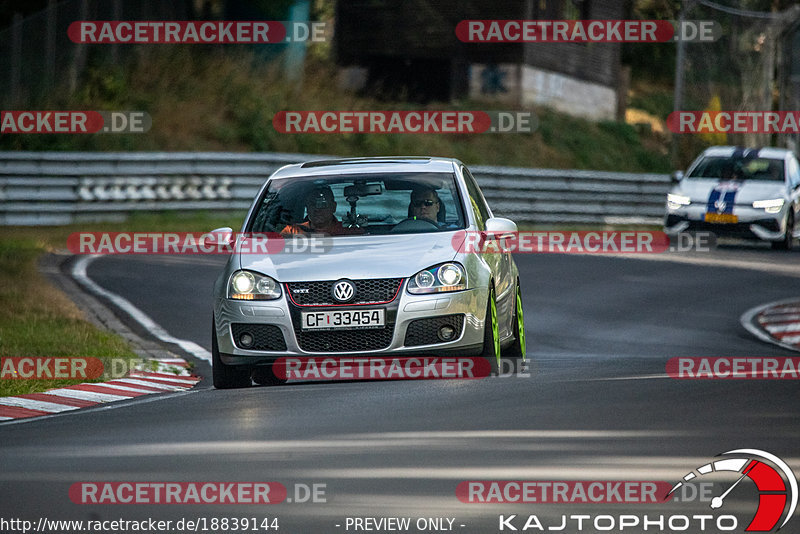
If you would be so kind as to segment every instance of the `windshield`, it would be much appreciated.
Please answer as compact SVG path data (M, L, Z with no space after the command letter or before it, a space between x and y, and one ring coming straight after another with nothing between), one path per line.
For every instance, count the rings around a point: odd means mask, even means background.
M373 174L322 176L271 181L247 227L249 232L276 232L285 235L313 234L329 236L422 233L449 231L465 228L464 217L454 175L443 173Z
M748 180L771 181L784 181L784 162L778 159L756 158L748 159L724 157L706 157L690 172L689 177L698 178L708 178L726 180Z

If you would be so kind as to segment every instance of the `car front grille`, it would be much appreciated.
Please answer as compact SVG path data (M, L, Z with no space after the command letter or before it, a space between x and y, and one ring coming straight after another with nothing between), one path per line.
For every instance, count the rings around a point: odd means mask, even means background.
M231 331L233 336L233 340L237 347L246 350L273 351L285 351L287 348L283 333L277 325L259 324L231 323ZM240 337L243 333L248 333L253 336L254 340L253 346L245 348L241 346L239 341Z
M351 280L355 285L355 296L353 301L346 305L357 305L387 303L395 299L403 279L399 278L389 278L387 279L373 279ZM342 304L333 300L332 293L333 284L337 281L314 281L310 282L292 282L286 284L287 293L295 304L299 306L320 306Z
M393 326L387 325L386 327L377 329L334 330L328 331L303 331L295 328L298 343L301 349L308 352L354 352L385 349L391 344L393 333Z
M463 313L423 319L418 319L410 322L407 328L404 346L419 346L445 342L438 338L437 333L440 327L447 325L451 326L455 329L456 333L451 341L459 338L463 329L464 317Z

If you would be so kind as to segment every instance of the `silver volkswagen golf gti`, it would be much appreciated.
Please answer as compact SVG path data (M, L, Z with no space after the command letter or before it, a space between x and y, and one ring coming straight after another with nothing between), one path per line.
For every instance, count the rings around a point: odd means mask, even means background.
M525 358L525 334L519 275L514 259L500 247L465 246L466 241L483 243L502 240L518 230L514 222L493 216L473 176L461 161L442 158L405 157L341 159L284 166L269 177L257 195L246 217L236 250L215 283L212 336L213 380L216 388L244 387L254 382L267 385L283 382L271 367L281 357L408 356L482 356L488 359L491 371L496 373L505 357L518 366ZM247 240L259 235L280 236L281 248L247 246Z

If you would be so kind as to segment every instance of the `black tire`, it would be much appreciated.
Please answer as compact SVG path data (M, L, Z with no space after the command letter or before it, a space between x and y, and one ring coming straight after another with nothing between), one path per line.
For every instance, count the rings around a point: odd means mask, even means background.
M496 307L496 299L494 287L492 285L489 292L484 330L484 340L482 356L488 361L490 368L490 376L497 376L499 373L501 356Z
M787 217L786 226L786 230L783 239L779 241L772 242L772 248L776 250L782 250L787 251L792 249L793 244L794 220L794 215L790 212Z
M272 365L265 366L259 366L254 368L252 372L252 380L257 384L263 386L276 386L285 384L287 380L276 376Z
M515 307L513 316L514 340L513 344L503 351L503 358L509 360L513 366L513 372L519 372L524 369L526 360L526 344L524 318L522 306L521 289L517 281L515 300Z
M218 389L226 389L247 387L251 385L250 372L249 368L226 365L221 361L214 322L212 318L212 360L213 382L214 387Z

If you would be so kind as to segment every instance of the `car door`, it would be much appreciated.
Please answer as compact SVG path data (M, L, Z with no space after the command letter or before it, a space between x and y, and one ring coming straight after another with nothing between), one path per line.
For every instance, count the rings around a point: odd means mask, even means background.
M511 257L511 252L483 253L483 258L490 267L494 277L501 339L507 337L510 333L510 323L515 303L515 282L512 278ZM464 165L461 170L465 180L472 208L479 226L479 231L485 231L485 221L493 216L491 211L476 181L468 169Z
M800 228L799 220L800 222L800 166L797 159L792 155L790 155L787 164L787 179L792 206L794 211L795 233L797 233Z

